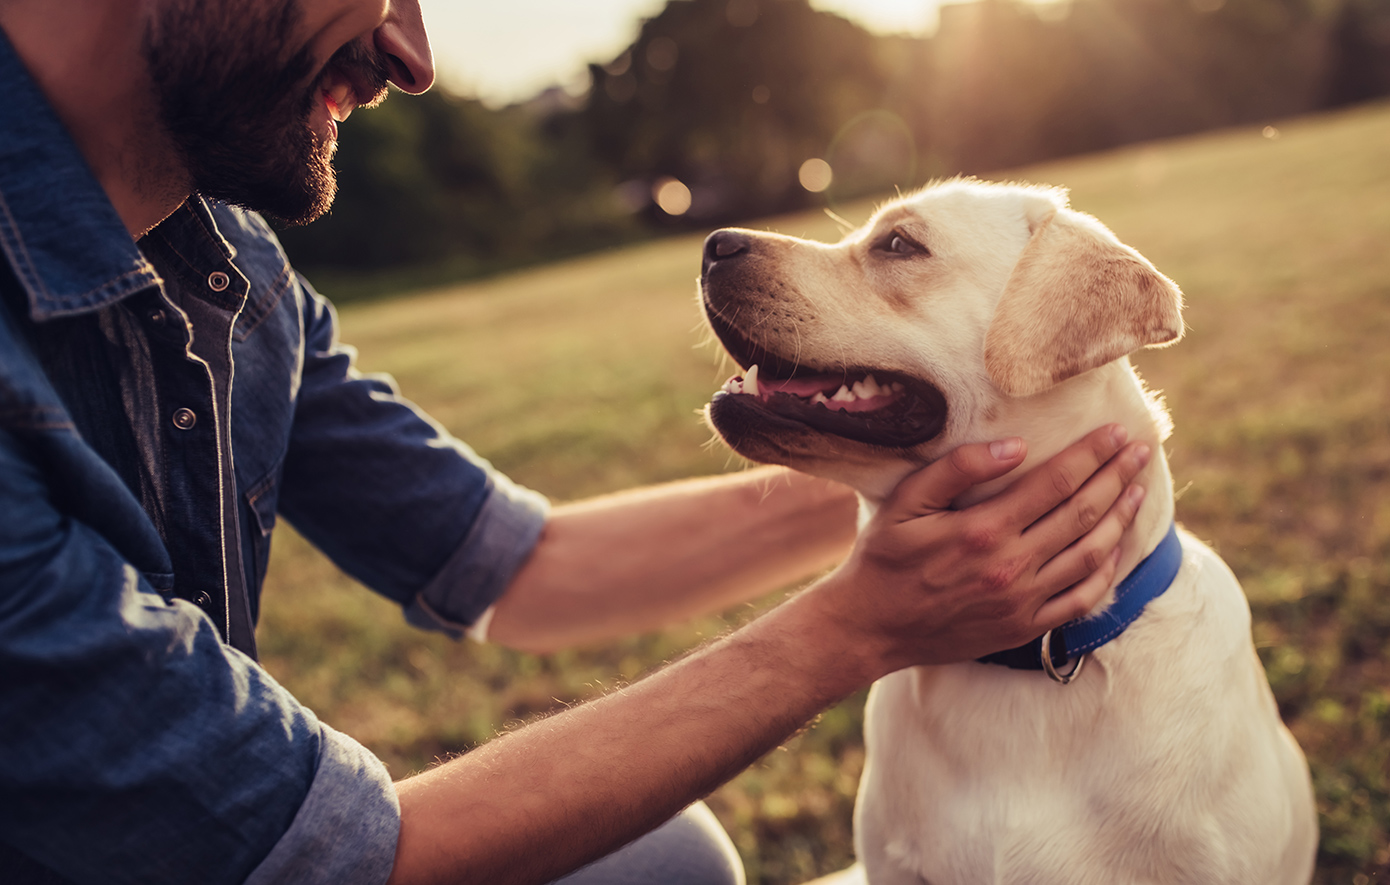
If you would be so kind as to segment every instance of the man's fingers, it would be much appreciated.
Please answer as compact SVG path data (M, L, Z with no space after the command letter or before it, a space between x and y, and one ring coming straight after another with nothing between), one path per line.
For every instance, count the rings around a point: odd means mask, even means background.
M1004 493L986 505L1006 513L1009 524L1021 530L1031 525L1075 493L1123 447L1128 437L1127 430L1120 424L1111 424L1093 431L1043 464L1033 469ZM1108 503L1095 514L1103 512ZM1083 533L1078 531L1073 539Z
M1038 586L1045 588L1067 587L1081 581L1102 568L1116 550L1123 535L1137 514L1147 491L1141 486L1131 486L1119 497L1100 521L1084 536L1052 558L1037 572Z
M1122 501L1132 482L1151 458L1152 452L1146 444L1134 443L1124 448L1103 467L1090 477L1086 484L1069 499L1030 526L1023 534L1039 556L1038 562L1045 562L1099 525L1103 518L1111 514L1116 503Z
M1078 492L1025 530L1022 535L1033 547L1038 563L1044 563L1099 525L1101 521L1123 497L1136 477L1153 456L1149 446L1140 443L1130 443L1090 478Z
M1112 586L1119 562L1119 551L1117 547L1100 567L1087 578L1045 602L1037 611L1034 618L1034 630L1038 634L1054 629L1084 616L1094 609Z
M1014 438L994 442L964 445L903 480L890 497L885 507L901 520L913 519L929 512L948 509L953 501L971 487L999 477L1021 464L1026 455L1026 445L1022 439Z

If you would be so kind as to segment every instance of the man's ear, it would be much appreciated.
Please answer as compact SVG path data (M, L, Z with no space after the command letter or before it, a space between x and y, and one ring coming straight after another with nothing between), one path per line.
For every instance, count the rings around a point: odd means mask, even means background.
M1034 225L1033 233L1006 285L985 340L985 361L990 377L1003 392L1014 397L1029 396L1143 347L1174 343L1183 333L1181 290L1136 251L1120 243L1109 230L1094 219L1064 208L1046 213Z

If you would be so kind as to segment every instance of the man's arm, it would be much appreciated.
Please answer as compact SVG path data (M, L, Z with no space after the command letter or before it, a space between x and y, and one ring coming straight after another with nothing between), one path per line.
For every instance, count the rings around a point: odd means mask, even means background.
M557 507L549 516L540 543L497 604L488 632L489 638L513 648L540 653L654 629L742 602L817 574L843 559L855 535L856 497L847 487L780 468L761 468L732 475L672 483Z
M961 661L1024 642L1091 609L1110 585L1115 567L1114 547L1142 501L1142 491L1127 486L1148 458L1143 446L1119 449L1124 439L1107 428L1092 434L996 498L962 512L945 509L967 487L1001 475L1023 461L1022 450L994 457L986 445L968 446L908 479L880 512L844 564L827 578L743 629L623 691L531 725L398 786L403 817L392 883L451 882L542 883L609 852L655 826L774 747L829 705L884 674L909 665ZM1090 477L1080 491L1063 502L1076 487L1071 477Z

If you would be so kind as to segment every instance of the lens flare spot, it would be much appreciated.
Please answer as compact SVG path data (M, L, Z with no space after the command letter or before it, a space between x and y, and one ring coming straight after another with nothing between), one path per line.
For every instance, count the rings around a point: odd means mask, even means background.
M673 216L681 216L690 210L692 203L692 195L690 189L682 182L674 178L667 177L658 180L653 187L653 197L659 207L666 213Z
M828 189L833 181L833 170L829 163L819 158L813 158L806 161L801 165L798 176L801 184L808 192L819 193Z

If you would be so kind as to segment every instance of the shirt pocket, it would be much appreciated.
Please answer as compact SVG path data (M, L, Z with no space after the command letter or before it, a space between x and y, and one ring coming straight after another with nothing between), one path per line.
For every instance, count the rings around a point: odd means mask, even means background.
M278 463L269 473L244 493L243 497L248 513L246 522L247 534L248 557L251 572L249 576L253 599L257 599L267 571L273 532L276 524L281 467Z

